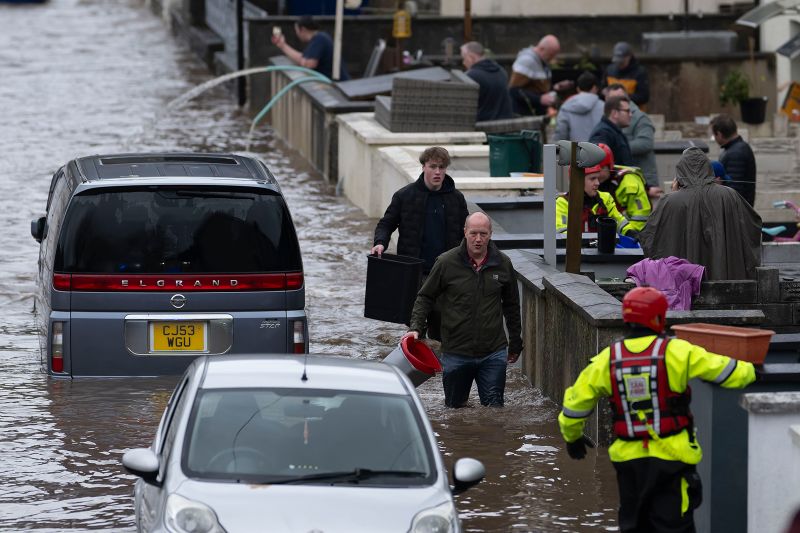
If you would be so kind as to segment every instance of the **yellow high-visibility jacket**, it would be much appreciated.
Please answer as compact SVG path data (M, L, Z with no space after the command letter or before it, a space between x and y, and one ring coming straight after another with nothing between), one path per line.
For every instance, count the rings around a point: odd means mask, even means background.
M670 339L665 352L665 362L670 390L679 393L685 392L690 379L696 377L729 388L742 388L755 381L755 371L752 363L732 359L726 356L711 353L701 347L679 339ZM586 418L591 414L600 398L611 396L610 348L607 347L593 358L574 383L565 393L562 411L558 417L561 434L567 442L575 442L583 433ZM700 463L702 452L696 439L686 430L674 435L645 440L628 440L616 439L609 448L610 461L620 462L649 457L694 464ZM624 339L627 349L633 352L640 352L648 348L655 339L655 335Z
M629 222L629 228L638 231L643 229L652 210L651 203L647 194L647 188L645 180L639 168L617 165L613 168L617 171L617 177L618 185L614 195Z
M613 218L617 224L617 233L624 234L633 229L630 225L628 219L620 213L616 206L616 202L610 194L602 191L598 191L600 201L590 209L583 207L582 216L582 232L596 231L596 228L589 229L589 214L603 216L607 216ZM556 230L560 233L566 233L568 216L569 204L568 198L564 195L556 198Z

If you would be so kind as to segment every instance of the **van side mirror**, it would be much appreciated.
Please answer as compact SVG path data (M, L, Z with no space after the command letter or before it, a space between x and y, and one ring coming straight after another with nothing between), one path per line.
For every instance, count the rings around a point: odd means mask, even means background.
M33 237L36 241L40 243L47 235L47 225L45 217L41 217L31 222L31 233Z
M454 484L451 490L452 494L456 495L461 493L483 480L485 476L485 466L479 461L472 458L462 458L455 462L452 475Z

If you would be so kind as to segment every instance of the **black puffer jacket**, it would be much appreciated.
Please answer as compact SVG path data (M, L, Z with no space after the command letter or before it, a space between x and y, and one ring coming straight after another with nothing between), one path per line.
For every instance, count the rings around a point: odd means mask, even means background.
M754 204L756 183L756 161L751 147L739 136L722 146L722 152L720 156L720 160L726 172L730 177L732 181L725 184L737 191L751 206Z
M387 246L394 231L399 228L397 254L420 258L426 215L426 205L429 195L441 195L444 204L445 232L445 246L442 252L458 245L462 240L465 220L468 215L467 205L463 194L455 188L455 182L447 174L439 191L430 191L425 184L421 173L416 181L396 191L385 213L376 226L373 245Z
M633 164L631 150L627 139L620 128L604 116L601 120L590 133L589 142L596 143L604 143L609 146L613 154L615 164L620 165L629 166Z

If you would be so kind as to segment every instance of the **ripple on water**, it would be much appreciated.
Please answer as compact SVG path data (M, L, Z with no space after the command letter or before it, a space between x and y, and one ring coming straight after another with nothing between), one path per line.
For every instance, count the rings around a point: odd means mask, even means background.
M61 164L78 155L127 151L245 150L251 118L221 86L173 113L163 114L164 104L210 78L207 68L172 38L167 27L138 0L53 0L42 6L0 6L0 64L4 70L0 96L4 122L0 132L0 234L0 306L4 311L0 334L0 528L6 530L132 530L132 478L124 472L118 462L125 448L148 446L176 378L52 381L39 372L38 341L34 335L31 313L38 248L29 233L29 220L42 215L52 174ZM615 484L607 459L594 453L580 463L567 460L554 420L559 408L530 387L519 369L510 369L504 410L482 408L474 395L471 409L444 410L440 378L429 379L419 390L449 467L456 457L473 456L487 464L487 481L458 497L459 509L467 531L590 531L614 528ZM366 259L376 221L366 218L266 128L257 128L249 153L265 160L277 177L293 214L303 252L312 351L380 360L394 348L406 327L362 318Z

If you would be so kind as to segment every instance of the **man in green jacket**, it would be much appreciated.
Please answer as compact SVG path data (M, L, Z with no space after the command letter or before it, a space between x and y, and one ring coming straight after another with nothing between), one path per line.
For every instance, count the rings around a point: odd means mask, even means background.
M446 407L464 407L474 380L477 384L481 405L503 407L507 363L515 363L522 351L521 326L518 287L512 263L491 241L492 228L490 219L484 213L476 212L467 217L464 229L465 238L460 245L440 255L419 292L414 306L409 331L403 336L417 339L426 326L426 319L437 300L442 311L441 321L443 381ZM503 317L509 334L507 339L503 323Z

